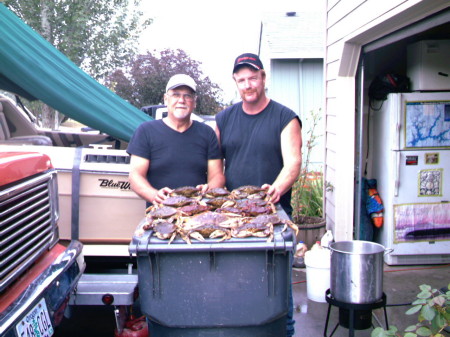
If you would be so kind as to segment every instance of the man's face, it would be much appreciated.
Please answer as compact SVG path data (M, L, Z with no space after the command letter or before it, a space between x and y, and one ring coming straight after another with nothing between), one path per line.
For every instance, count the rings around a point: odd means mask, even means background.
M248 103L253 103L257 101L264 96L265 80L264 72L260 71L254 70L249 67L240 67L233 75L242 100Z
M169 90L164 96L165 105L166 105L168 109L168 113L178 119L183 119L189 117L192 112L195 108L196 104L195 100L196 98L195 94L190 88L185 86L181 86L174 89Z

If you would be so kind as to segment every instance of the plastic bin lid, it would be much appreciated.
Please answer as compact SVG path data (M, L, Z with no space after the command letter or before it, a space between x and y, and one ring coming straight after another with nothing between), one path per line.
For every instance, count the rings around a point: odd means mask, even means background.
M167 240L161 240L154 236L151 230L144 231L142 227L146 222L145 217L137 227L135 231L131 242L129 246L129 250L130 254L135 254L140 255L159 252L176 252L199 251L228 251L259 250L268 250L293 251L295 235L292 229L288 227L284 232L282 230L284 226L275 226L274 231L274 237L272 241L268 243L266 237L261 238L257 237L239 238L233 238L220 242L220 239L206 239L202 242L192 239L191 244L187 244L184 240L177 238L169 244ZM277 213L281 218L288 219L288 215L277 205Z

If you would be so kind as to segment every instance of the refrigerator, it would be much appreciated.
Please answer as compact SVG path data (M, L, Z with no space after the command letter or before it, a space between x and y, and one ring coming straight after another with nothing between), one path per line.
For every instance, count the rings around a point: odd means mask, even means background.
M436 92L418 93L397 93L389 94L387 100L375 102L376 107L369 113L369 125L370 135L368 147L368 178L377 179L377 189L383 203L384 209L383 213L384 221L383 225L375 230L374 240L386 247L385 262L390 265L437 264L450 262L450 92Z

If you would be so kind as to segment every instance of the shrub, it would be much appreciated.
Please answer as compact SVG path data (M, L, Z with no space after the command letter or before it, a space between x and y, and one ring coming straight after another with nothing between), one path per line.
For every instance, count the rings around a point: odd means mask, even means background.
M291 204L293 208L293 217L295 218L300 215L316 217L323 217L323 176L322 172L314 171L308 171L307 169L303 169L299 178L293 186Z
M447 287L447 291L444 293L436 289L432 289L429 285L424 284L419 286L420 292L417 296L417 299L412 303L412 307L405 312L408 315L418 314L418 323L414 325L406 327L404 337L415 337L419 336L438 337L444 337L445 332L443 330L450 326L450 283ZM370 337L389 337L394 336L399 337L403 336L398 331L397 327L391 325L387 331L379 327L373 330Z
M293 209L293 218L296 219L300 216L319 217L323 217L323 194L324 184L323 173L312 168L311 167L312 165L310 161L311 154L317 143L317 139L322 135L316 135L316 129L321 118L319 108L319 112L311 111L309 117L305 118L310 121L310 127L306 134L306 150L303 160L301 172L298 179L293 185L292 190L291 205Z

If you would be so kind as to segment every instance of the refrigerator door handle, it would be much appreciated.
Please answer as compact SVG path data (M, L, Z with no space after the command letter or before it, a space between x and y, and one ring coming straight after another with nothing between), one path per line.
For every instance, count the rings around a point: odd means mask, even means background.
M401 152L399 151L394 151L394 171L395 169L394 176L394 197L398 197L400 182L400 170L401 156Z
M400 150L401 142L401 128L402 126L398 118L398 120L395 127L396 127L395 140L395 149L393 150Z
M402 129L403 103L402 105L403 101L404 98L402 94L398 94L398 95L393 96L391 109L394 113L395 111L394 118L394 133L392 141L393 150L396 151L400 150L401 146L401 133Z

